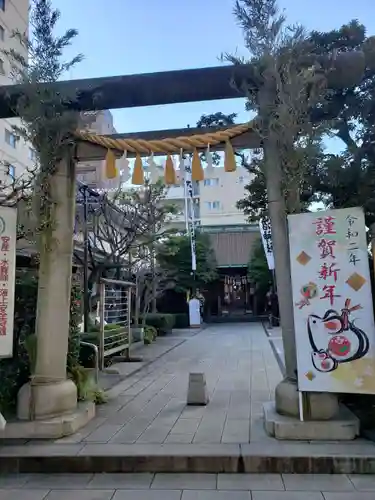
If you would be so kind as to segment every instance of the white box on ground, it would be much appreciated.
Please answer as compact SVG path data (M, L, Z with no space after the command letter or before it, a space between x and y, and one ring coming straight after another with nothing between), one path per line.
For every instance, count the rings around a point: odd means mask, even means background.
M192 298L189 302L189 323L191 328L199 328L201 324L200 303L200 301L196 298Z
M3 431L4 430L6 425L6 421L2 414L0 412L0 431Z
M189 378L187 400L187 405L207 405L209 401L206 380L204 373L190 373Z

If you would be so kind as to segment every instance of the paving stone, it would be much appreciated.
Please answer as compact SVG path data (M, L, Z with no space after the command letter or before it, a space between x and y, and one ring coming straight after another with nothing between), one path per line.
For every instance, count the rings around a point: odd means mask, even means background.
M140 417L135 419L123 427L109 442L116 443L134 443L147 428L150 424L152 422L152 418L144 418Z
M252 494L252 500L324 500L322 493L318 492L299 492L285 491L281 492L279 491L253 491Z
M114 490L51 490L45 500L111 500L114 494ZM23 497L20 497L20 500L23 500Z
M248 419L232 419L228 418L225 423L225 424L221 441L224 443L249 443L250 423Z
M286 490L311 491L331 491L335 492L354 491L353 485L347 476L338 474L333 475L327 474L283 474L282 476Z
M200 423L201 419L197 419L179 418L173 427L171 431L172 434L188 434L195 433L197 430Z
M149 489L154 475L151 473L126 473L110 474L102 473L100 474L95 474L87 486L87 488L98 489L129 489L133 490L140 489Z
M48 490L34 490L26 491L28 490L5 489L0 489L0 500L44 500L48 494Z
M117 490L112 500L180 500L182 492L177 490L145 490L141 491L133 490Z
M35 474L31 475L29 479L25 484L23 488L27 490L32 489L78 489L82 489L86 487L89 483L93 476L93 474L82 474L78 473L76 474Z
M349 475L349 478L353 484L356 490L361 491L375 491L375 475Z
M144 444L151 443L149 444L156 443L163 443L171 430L171 425L165 425L151 424L145 431L137 440L137 443L146 443Z
M227 414L229 419L245 419L249 420L250 419L251 409L250 403L248 404L241 404L234 406L229 406Z
M217 488L221 490L253 490L276 491L283 491L285 490L281 475L277 474L218 474Z
M176 434L172 433L167 436L167 437L164 442L167 443L179 443L183 444L192 443L194 437L194 433L192 434Z
M323 496L325 500L374 500L374 495L373 493L365 492L323 492Z
M26 483L29 478L30 480L30 475L28 474L12 474L8 475L0 475L0 489L6 489L10 488L14 489L21 488Z
M251 493L243 491L213 491L202 490L198 491L184 491L182 495L182 500L251 500Z
M115 434L123 428L123 425L112 425L104 424L87 436L84 440L86 442L92 442L105 443L109 441Z
M190 489L205 490L216 489L216 474L193 474L187 473L183 474L175 473L174 474L168 473L160 473L155 475L151 488L156 489L180 489L178 490Z

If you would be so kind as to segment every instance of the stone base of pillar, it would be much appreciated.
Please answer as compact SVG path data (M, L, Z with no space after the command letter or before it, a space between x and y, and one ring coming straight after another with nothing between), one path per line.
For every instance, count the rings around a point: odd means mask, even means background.
M92 402L83 402L78 404L74 411L65 413L56 417L36 420L22 420L7 422L5 428L0 433L0 444L2 440L19 439L60 439L73 434L86 425L89 421L95 417L95 404Z
M5 427L0 433L0 439L53 439L58 439L73 434L86 425L89 421L95 417L95 404L91 402L84 402L77 404L77 386L69 379L58 382L32 385L28 383L21 388L18 394L17 416L18 420L7 423Z
M299 418L281 415L277 411L273 402L264 403L264 423L267 434L279 440L314 441L348 441L353 440L359 435L360 427L359 419L344 406L340 406L339 410L335 417L329 420L300 421Z
M22 386L18 394L17 405L17 418L20 420L36 420L52 418L73 411L77 408L77 388L73 381L67 379L62 381L32 385L30 382Z
M309 409L309 413L305 416L305 420L314 421L325 421L333 419L338 414L340 409L337 395L330 393L308 393L306 395ZM299 395L296 382L290 379L285 379L277 385L275 392L275 407L277 412L281 415L299 418Z

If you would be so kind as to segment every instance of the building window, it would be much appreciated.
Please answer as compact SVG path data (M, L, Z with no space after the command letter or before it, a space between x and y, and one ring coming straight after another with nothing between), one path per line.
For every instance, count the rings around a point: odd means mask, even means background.
M0 0L0 9L4 11L5 11L5 4L6 0Z
M244 182L244 178L245 177L241 176L239 178L239 184L243 184Z
M220 201L209 201L211 202L206 202L206 208L209 210L216 210L220 209Z
M4 41L5 37L5 31L4 27L0 25L0 41Z
M5 142L13 148L16 148L17 138L17 136L12 132L6 129L5 132Z
M207 178L209 179L204 179L204 185L207 186L218 186L219 184L219 178Z
M1 75L5 75L4 61L1 58L0 60L0 73Z
M7 170L7 174L14 180L15 180L15 166L12 165L8 163L6 165Z
M35 162L37 158L36 152L33 148L29 148L29 159Z

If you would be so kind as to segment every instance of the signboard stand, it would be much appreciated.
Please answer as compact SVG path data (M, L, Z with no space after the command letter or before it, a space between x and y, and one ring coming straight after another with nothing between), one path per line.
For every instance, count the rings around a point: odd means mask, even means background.
M299 411L300 421L303 422L304 420L304 414L303 410L304 402L303 394L300 390L298 394L299 400Z

